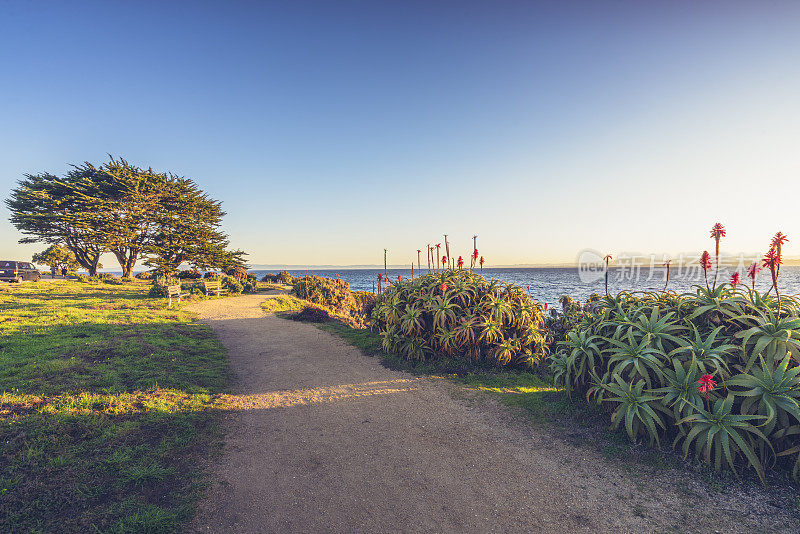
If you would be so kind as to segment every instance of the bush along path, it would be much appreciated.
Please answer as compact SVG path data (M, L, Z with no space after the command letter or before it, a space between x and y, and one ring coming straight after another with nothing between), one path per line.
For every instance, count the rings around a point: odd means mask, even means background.
M580 443L588 438L581 430L527 422L495 400L512 398L527 399L543 384L530 374L525 388L509 373L477 387L467 379L461 383L432 376L417 376L388 368L339 337L308 324L284 319L261 310L265 295L248 295L234 298L199 302L189 306L214 330L229 352L234 391L223 423L227 435L221 458L210 466L212 481L191 529L200 532L365 532L369 531L464 532L670 532L795 532L800 526L791 511L777 505L758 485L713 487L698 474L685 471L683 467L636 470L594 446ZM373 333L336 324L324 326L363 347L380 345Z

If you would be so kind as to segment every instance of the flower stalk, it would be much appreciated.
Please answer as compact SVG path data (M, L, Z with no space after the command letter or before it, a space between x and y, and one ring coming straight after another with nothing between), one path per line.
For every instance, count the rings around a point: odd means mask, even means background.
M718 273L719 267L719 249L720 239L726 235L726 231L724 227L721 223L717 222L711 229L711 236L715 241L715 260L716 264L715 269L713 282L713 286L716 287Z

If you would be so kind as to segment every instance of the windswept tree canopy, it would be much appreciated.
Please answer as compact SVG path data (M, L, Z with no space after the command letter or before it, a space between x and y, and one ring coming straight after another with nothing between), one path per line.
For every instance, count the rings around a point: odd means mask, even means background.
M221 230L222 210L220 202L209 197L189 178L141 169L121 159L111 157L109 162L98 167L88 163L74 167L63 179L49 174L24 176L6 203L12 213L11 222L27 236L20 242L64 243L75 256L78 263L92 274L96 274L99 258L106 251L113 253L119 262L125 277L129 277L138 258L146 257L145 263L162 272L174 272L184 261L199 269L217 268L224 269L244 264L244 252L228 251L228 236Z
M52 244L63 243L75 256L77 262L91 274L96 274L100 257L107 248L106 241L101 229L104 218L104 207L94 202L92 182L84 180L80 173L70 172L62 179L50 174L27 174L12 192L6 204L11 213L10 221L26 236L19 241L23 243L43 242Z
M35 264L46 265L57 270L66 269L70 271L76 270L80 265L77 261L74 254L67 248L59 244L53 244L45 250L39 253L35 253L31 259Z
M222 218L225 214L219 201L210 198L190 179L168 175L161 191L160 205L156 219L156 230L152 239L145 248L146 264L162 272L173 272L184 262L188 262L192 267L202 270L212 268L226 268L244 255L242 251L232 252L228 251L229 240L226 235L220 228Z

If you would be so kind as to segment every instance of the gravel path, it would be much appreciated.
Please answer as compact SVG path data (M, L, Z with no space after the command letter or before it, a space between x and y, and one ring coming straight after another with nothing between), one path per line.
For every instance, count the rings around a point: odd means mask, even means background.
M580 447L524 423L485 394L467 391L445 380L417 377L384 368L378 361L313 326L263 314L259 304L268 296L260 294L199 302L188 307L214 329L229 352L234 381L236 408L225 417L226 440L223 455L211 469L212 485L190 530L198 532L661 532L758 532L795 531L798 525L787 514L777 513L768 523L748 510L753 502L745 496L708 496L702 488L670 488L623 471L588 447Z

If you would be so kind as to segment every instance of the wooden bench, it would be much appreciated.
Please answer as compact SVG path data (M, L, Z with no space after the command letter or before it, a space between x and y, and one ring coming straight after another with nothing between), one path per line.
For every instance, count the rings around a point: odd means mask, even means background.
M207 296L211 296L212 293L215 293L218 297L224 294L229 294L229 288L223 288L220 280L208 281L204 280L204 289Z
M181 297L185 297L189 296L189 293L181 293L181 285L171 285L167 287L168 301L168 307L171 307L173 298L176 298L178 303L182 302L181 301Z

